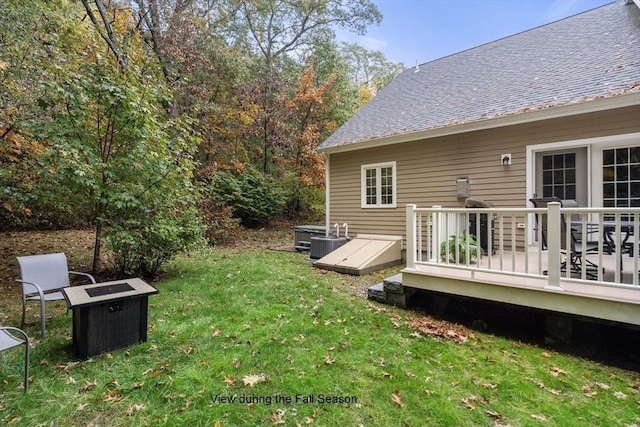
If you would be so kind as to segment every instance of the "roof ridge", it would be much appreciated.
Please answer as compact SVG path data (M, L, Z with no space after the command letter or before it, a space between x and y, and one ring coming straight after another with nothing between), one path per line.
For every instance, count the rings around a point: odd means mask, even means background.
M612 0L611 2L571 15L565 17L560 19L530 28L502 37L474 46L458 51L449 54L408 68L406 69L413 69L454 56L483 47L501 41L521 35L538 29L556 24L566 20L574 18L581 15L589 13L602 8L609 7L619 2L616 0ZM636 4L640 3L640 0L630 0ZM625 0L625 5L628 0Z
M419 65L420 73L413 66L400 73L373 98L341 126L320 145L320 149L375 139L410 134L429 129L441 129L494 118L528 114L546 108L583 103L640 92L640 9L626 5L624 0L618 0L589 10Z

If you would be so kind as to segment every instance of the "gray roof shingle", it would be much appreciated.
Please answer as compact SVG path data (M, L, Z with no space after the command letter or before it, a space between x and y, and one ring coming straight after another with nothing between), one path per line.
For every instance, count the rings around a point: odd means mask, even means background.
M628 5L622 0L607 5L433 61L403 71L331 136L320 145L320 149L487 119L516 114L547 107L581 102L640 90L640 9L633 3Z

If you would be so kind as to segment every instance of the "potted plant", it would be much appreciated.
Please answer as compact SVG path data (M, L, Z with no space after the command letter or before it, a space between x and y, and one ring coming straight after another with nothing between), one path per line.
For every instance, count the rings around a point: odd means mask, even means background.
M447 262L454 263L467 263L467 249L468 251L469 262L480 260L483 254L483 249L478 245L474 235L465 232L457 235L451 235L447 241L443 241L440 246L440 257L442 261L447 261L447 249L449 258Z

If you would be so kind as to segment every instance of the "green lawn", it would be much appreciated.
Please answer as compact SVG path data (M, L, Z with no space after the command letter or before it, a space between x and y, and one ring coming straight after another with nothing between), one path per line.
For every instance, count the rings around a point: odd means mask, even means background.
M27 394L20 389L22 352L17 349L1 354L0 421L28 426L96 425L147 425L242 426L246 425L383 426L630 426L640 424L640 375L529 345L436 322L446 338L424 334L415 325L419 314L373 303L350 291L355 284L374 277L356 278L316 270L298 253L270 250L254 245L247 249L221 248L181 257L167 266L164 278L155 285L161 293L150 298L148 342L82 362L76 361L71 346L71 317L61 302L53 306L46 339L41 341L35 316L31 311L27 332L35 338L32 354L32 381ZM18 312L5 309L14 300L1 302L6 324L19 324ZM460 332L466 340L446 339L448 329Z

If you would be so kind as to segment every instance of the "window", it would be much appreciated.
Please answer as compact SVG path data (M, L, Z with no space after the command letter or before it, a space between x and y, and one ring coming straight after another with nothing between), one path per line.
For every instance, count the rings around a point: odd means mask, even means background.
M362 176L361 180L362 186L361 192L362 196L362 207L388 207L392 208L396 206L396 166L395 162L389 162L362 166Z
M555 196L561 199L576 199L576 153L559 153L561 154L542 155L542 191L543 197L550 197Z
M607 149L603 150L603 207L640 207L640 147L625 147L623 148Z

